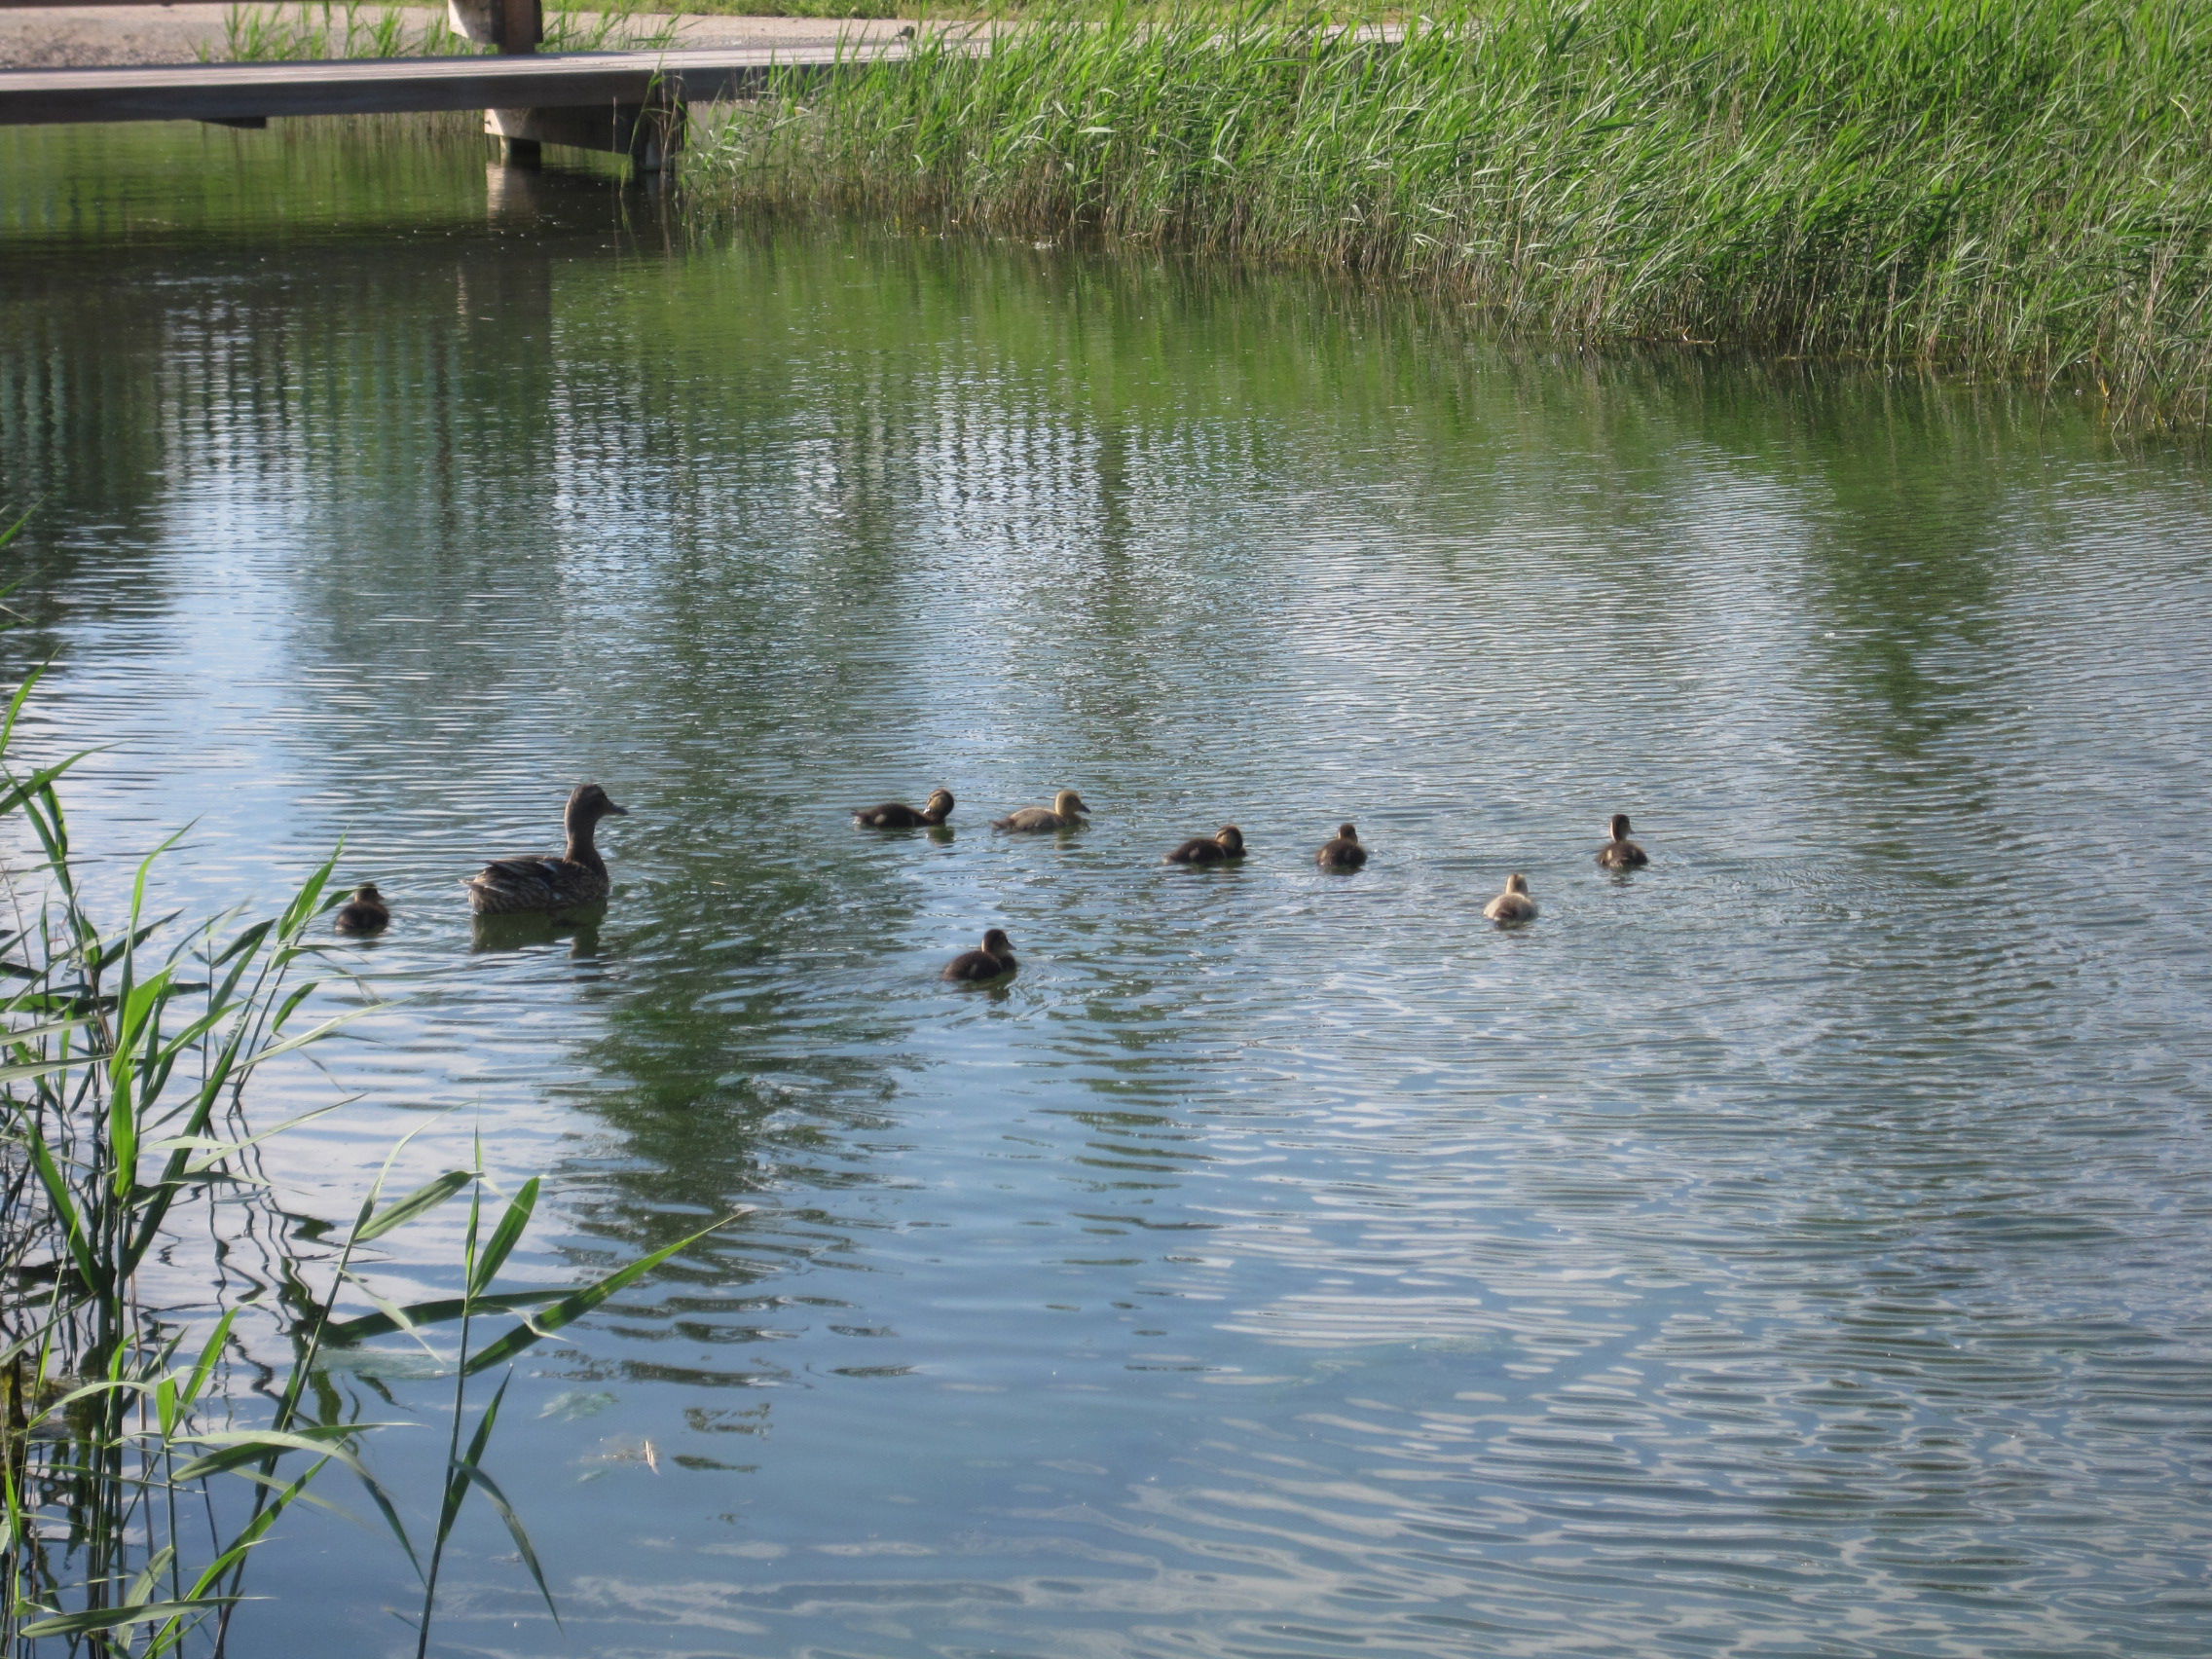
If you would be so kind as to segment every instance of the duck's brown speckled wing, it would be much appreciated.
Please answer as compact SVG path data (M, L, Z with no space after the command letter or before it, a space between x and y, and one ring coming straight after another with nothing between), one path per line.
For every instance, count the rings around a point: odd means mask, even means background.
M527 857L496 861L468 882L472 908L480 914L498 914L556 910L592 903L607 896L607 880L580 865L555 857Z

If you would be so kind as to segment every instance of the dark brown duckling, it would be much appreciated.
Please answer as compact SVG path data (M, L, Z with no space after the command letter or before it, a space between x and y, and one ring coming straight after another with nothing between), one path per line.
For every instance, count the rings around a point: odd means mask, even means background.
M381 933L390 924L390 910L375 884L362 884L337 911L334 924L337 933L361 936Z
M1483 914L1489 919L1501 925L1519 924L1533 920L1538 912L1537 904L1529 892L1525 874L1515 873L1508 876L1503 891L1486 905Z
M1340 826L1337 836L1321 846L1315 856L1316 865L1320 869L1346 871L1358 869L1367 862L1368 852L1359 841L1355 826L1348 822Z
M1245 856L1246 848L1240 830L1232 824L1224 827L1212 837L1196 837L1185 841L1164 856L1163 862L1196 866L1208 866L1240 860Z
M1051 808L1033 807L1020 809L993 823L994 830L1022 832L1033 832L1082 829L1087 822L1084 816L1089 810L1076 790L1064 789L1057 792Z
M924 807L918 810L903 803L893 802L856 811L853 815L855 826L883 829L911 829L943 825L955 805L955 798L948 790L939 789L931 793Z
M1597 853L1597 861L1601 866L1616 869L1641 868L1649 863L1648 854L1631 838L1631 822L1628 815L1615 813L1609 821L1609 842Z
M994 979L1013 973L1017 965L1008 935L1001 929L993 928L983 935L980 948L962 953L945 966L940 977L947 980L973 982Z

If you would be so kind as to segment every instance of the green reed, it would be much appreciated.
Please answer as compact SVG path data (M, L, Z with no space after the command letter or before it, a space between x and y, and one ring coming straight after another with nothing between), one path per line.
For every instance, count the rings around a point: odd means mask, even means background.
M125 916L107 924L88 902L56 787L83 756L23 771L8 759L21 712L41 676L28 675L0 715L0 823L18 823L43 856L0 880L0 1650L15 1655L223 1653L253 1551L331 1469L352 1475L423 1581L417 1653L426 1652L446 1548L471 1492L495 1505L549 1606L553 1600L526 1531L484 1462L505 1383L466 1430L469 1379L515 1357L693 1242L688 1237L586 1286L499 1292L495 1281L534 1217L539 1183L526 1181L488 1224L482 1168L453 1169L395 1199L384 1196L391 1161L369 1183L350 1227L337 1240L276 1208L258 1167L261 1149L304 1119L255 1128L249 1107L264 1066L324 1040L366 1007L311 1018L334 864L325 862L276 914L245 924L235 914L188 928L147 912L148 887L167 844L137 866ZM363 1453L376 1429L342 1402L323 1362L329 1348L399 1333L427 1346L424 1330L458 1320L451 1432L427 1565ZM453 1296L398 1308L378 1297L364 1272L363 1249L466 1192L471 1205ZM196 1239L242 1237L252 1222L286 1247L270 1281L236 1294L237 1271L216 1273L213 1304L174 1309L149 1301L149 1268ZM250 1361L273 1347L291 1356L273 1376ZM476 1332L487 1316L505 1327L487 1343ZM371 1309L341 1318L342 1302Z
M743 205L854 208L1025 236L1080 232L1190 249L1295 259L1435 285L1505 329L1580 341L1665 341L1994 367L2083 387L2129 424L2206 421L2208 233L2212 233L2212 10L2185 0L1496 0L1414 17L1382 36L1280 5L1030 13L982 58L923 35L913 64L858 69L830 82L787 81L782 96L737 116L709 158Z

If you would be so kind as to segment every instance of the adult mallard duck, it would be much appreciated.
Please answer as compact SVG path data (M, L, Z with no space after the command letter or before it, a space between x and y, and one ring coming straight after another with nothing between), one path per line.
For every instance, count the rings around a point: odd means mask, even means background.
M473 912L490 915L534 912L559 912L594 903L607 898L610 890L609 873L595 845L595 828L603 817L627 815L627 810L613 802L600 784L581 785L570 796L564 816L568 843L561 857L528 856L493 862L466 883Z
M1534 919L1538 912L1538 906L1529 892L1525 874L1515 873L1508 876L1503 891L1486 905L1483 913L1485 917L1502 925L1522 923Z
M940 788L930 794L924 807L918 810L901 802L891 802L856 811L853 815L855 826L883 829L911 829L943 825L956 804L953 793Z
M947 980L973 982L997 978L1014 972L1018 965L1005 930L994 928L987 931L982 939L980 948L963 953L952 960L942 971L941 977Z
M1649 863L1648 854L1631 838L1631 822L1628 815L1615 813L1609 821L1609 841L1597 854L1597 863L1605 868L1624 869L1642 867Z
M1247 851L1239 828L1231 825L1224 827L1212 837L1196 837L1185 841L1164 856L1163 862L1198 866L1214 865L1241 860Z
M1346 822L1340 826L1337 835L1318 849L1315 858L1316 866L1323 870L1350 871L1361 867L1369 856L1360 841L1354 825Z
M1064 788L1057 793L1051 808L1032 807L1020 809L993 823L995 830L1029 832L1074 830L1086 827L1085 815L1089 810L1077 791Z
M390 910L375 884L363 884L338 908L334 923L335 931L344 934L362 936L383 932L390 923Z

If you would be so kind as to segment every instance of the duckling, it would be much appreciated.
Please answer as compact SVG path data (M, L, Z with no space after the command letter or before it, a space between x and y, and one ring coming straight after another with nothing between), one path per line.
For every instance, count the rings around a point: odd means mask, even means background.
M1538 912L1538 906L1529 893L1525 874L1515 873L1508 876L1503 891L1487 904L1483 912L1485 917L1502 925L1522 923L1534 919Z
M611 800L603 787L593 782L576 788L565 807L566 849L561 857L528 856L493 862L478 875L466 881L472 910L479 914L559 912L606 900L611 888L607 867L595 845L595 825L606 816L626 816L628 811Z
M1051 808L1026 807L993 823L993 828L1000 830L1030 832L1084 829L1086 821L1083 815L1090 811L1075 790L1063 789L1057 793Z
M390 910L375 884L363 884L338 908L334 922L335 930L342 934L365 936L383 932L390 923Z
M940 788L931 793L923 809L918 810L903 803L893 802L856 811L853 815L855 826L883 829L911 829L943 825L956 804L951 792Z
M1165 855L1162 862L1198 866L1207 866L1241 860L1247 851L1239 828L1230 825L1224 827L1212 837L1198 837L1187 840Z
M1368 859L1367 849L1361 844L1354 825L1346 823L1340 825L1337 836L1321 846L1315 856L1316 866L1323 870L1350 871L1361 867Z
M1605 868L1624 869L1642 867L1649 863L1648 854L1631 838L1631 822L1628 815L1615 813L1609 821L1609 842L1597 853L1597 863Z
M980 948L963 953L952 960L942 971L941 977L947 980L973 982L993 979L1013 973L1018 965L1005 930L992 928L982 938Z

